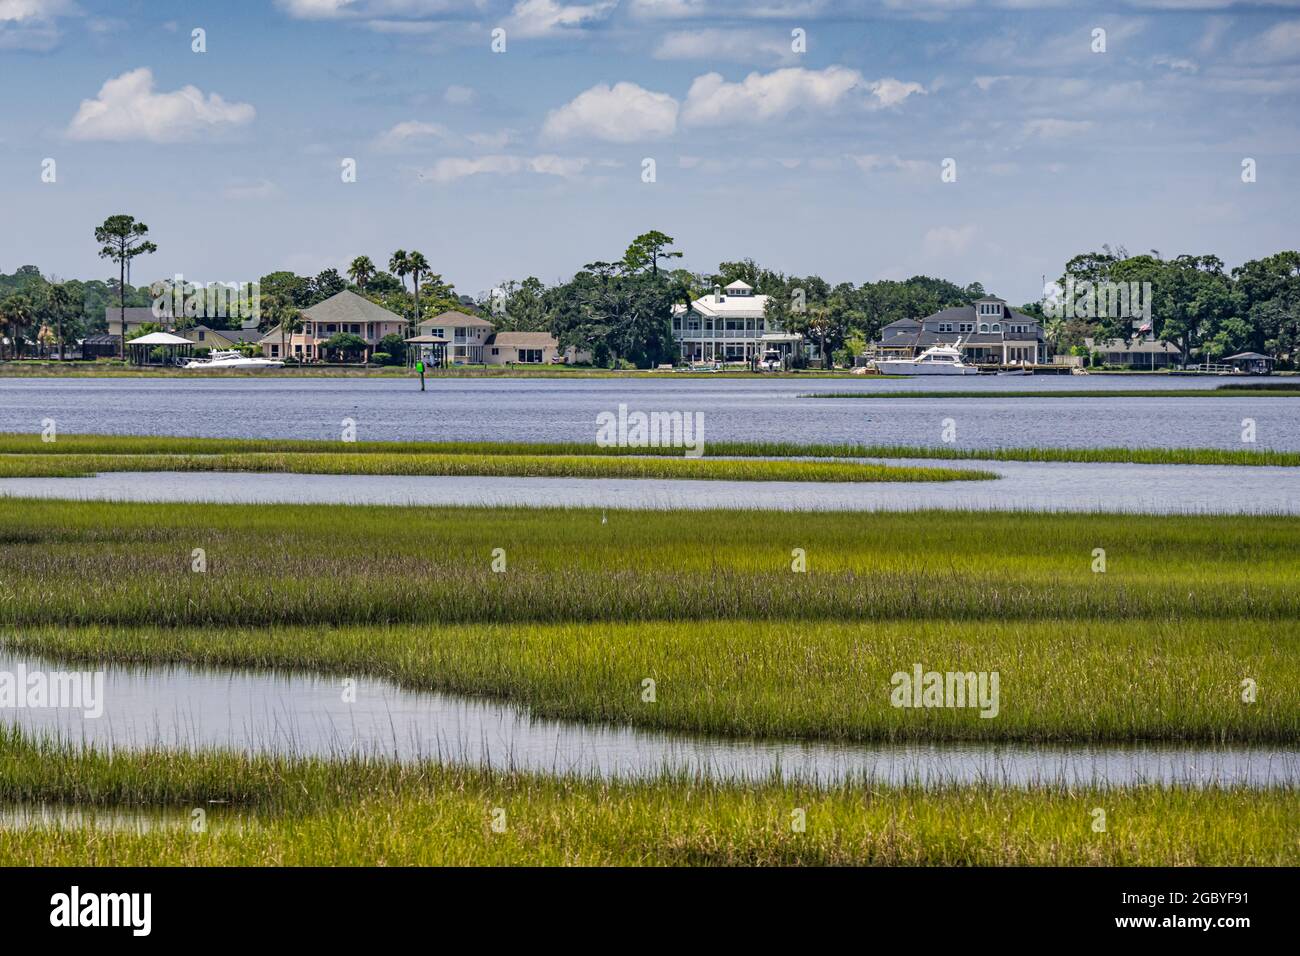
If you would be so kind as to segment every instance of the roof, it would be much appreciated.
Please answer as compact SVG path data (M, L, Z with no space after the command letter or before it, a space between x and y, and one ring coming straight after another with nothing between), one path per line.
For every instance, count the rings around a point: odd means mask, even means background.
M232 343L239 343L260 342L263 338L263 334L255 327L246 327L239 329L218 329L205 325L199 324L182 331L187 332L207 331L214 334Z
M160 322L164 319L171 319L170 313L165 313L161 316L155 315L152 306L145 306L141 307L125 307L125 316L128 324L140 324L146 322ZM105 306L105 321L119 320L121 311L118 306Z
M1236 355L1226 357L1223 361L1234 361L1238 360L1247 361L1275 361L1275 358L1258 352L1244 352Z
M446 344L450 341L446 338L424 334L404 339L407 344Z
M1181 355L1181 350L1171 342L1149 339L1135 341L1118 338L1099 341L1088 336L1084 341L1086 347L1099 351L1115 353L1150 354L1164 354Z
M741 291L752 292L753 286L750 285L741 280L736 280L724 287L724 291L736 292Z
M313 322L339 323L378 322L405 322L403 318L375 303L349 290L344 290L308 308L302 310L302 317Z
M756 318L764 316L766 304L769 297L765 295L743 295L731 297L723 295L720 300L711 293L692 301L692 309L703 316L715 316L739 318Z
M94 345L111 345L116 346L119 336L103 333L99 333L86 336L82 341L83 346L87 344Z
M557 347L559 342L548 332L500 332L493 336L487 344L496 347L536 348Z
M191 340L171 333L163 332L153 332L134 339L128 340L126 344L130 346L189 346L194 344Z
M259 344L270 342L280 343L281 339L280 331L282 326L278 324L256 341ZM289 337L285 336L286 340Z
M456 327L484 326L495 328L494 323L477 316L469 315L455 310L445 312L433 317L422 320L419 324L419 328L447 326Z

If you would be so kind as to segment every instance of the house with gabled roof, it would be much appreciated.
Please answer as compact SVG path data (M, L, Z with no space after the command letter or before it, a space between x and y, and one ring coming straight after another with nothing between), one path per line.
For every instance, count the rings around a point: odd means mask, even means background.
M345 290L301 311L301 329L283 338L285 355L281 355L282 338L279 326L259 338L258 343L266 357L279 359L294 358L303 362L320 361L329 358L326 343L337 333L350 333L359 336L365 343L363 358L368 361L382 339L389 335L405 336L408 328L406 320L368 299L349 290Z
M496 330L493 323L481 317L453 310L449 310L438 315L421 321L418 327L418 335L447 340L447 358L454 364L485 364L484 348Z
M715 286L712 293L693 300L689 308L681 304L674 306L672 314L672 332L682 360L688 362L747 362L761 359L768 350L778 352L784 357L796 354L803 345L803 335L785 332L777 323L766 316L767 295L755 295L752 286L739 279L723 287Z
M949 307L922 319L900 319L885 326L874 348L877 356L889 358L913 358L931 346L959 344L963 357L973 364L1046 364L1046 337L1038 319L1010 308L1005 300L992 296L986 296L969 305Z

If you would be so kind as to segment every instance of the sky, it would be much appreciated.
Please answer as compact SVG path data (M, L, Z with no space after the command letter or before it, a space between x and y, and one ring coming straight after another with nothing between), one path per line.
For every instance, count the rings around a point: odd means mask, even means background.
M720 261L750 257L781 272L856 283L926 274L983 286L1016 303L1034 300L1072 255L1109 244L1137 252L1218 254L1229 267L1300 243L1300 1L1138 0L1117 3L842 0L517 0L0 0L0 272L30 263L56 278L108 278L113 267L98 258L92 230L110 214L127 213L146 223L159 250L134 266L133 283L181 274L191 281L249 281L281 268L309 275L368 254L382 269L394 249L418 249L458 292L479 295L503 280L531 275L554 284L590 261L618 259L632 237L654 228L673 236L687 269L711 272Z

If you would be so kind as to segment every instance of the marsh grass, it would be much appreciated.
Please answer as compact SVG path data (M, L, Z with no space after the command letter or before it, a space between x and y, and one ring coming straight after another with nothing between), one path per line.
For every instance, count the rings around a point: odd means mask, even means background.
M446 691L511 700L541 717L632 725L648 729L746 737L826 739L836 741L930 741L1293 743L1300 741L1300 708L1288 690L1300 685L1300 623L1217 620L1127 623L1057 620L1011 623L992 621L923 621L837 622L722 620L701 622L428 625L324 628L21 628L0 636L6 647L66 661L189 664L218 667L253 667L385 678L409 689ZM976 709L897 709L889 703L894 672L911 672L914 662L928 670L1000 673L1000 709L995 719L981 718ZM1249 675L1263 690L1253 705L1241 701L1241 680ZM641 681L654 678L659 696L653 707L640 700Z
M636 457L545 455L384 453L340 454L333 452L289 453L257 453L201 454L118 454L0 455L0 477L78 477L110 472L237 472L351 475L505 476L541 477L808 482L914 482L995 480L997 474L967 469L912 467L838 461L743 459L711 459L679 457Z
M295 440L291 439L233 439L162 436L97 435L59 435L56 442L42 442L38 433L0 433L0 455L223 455L246 454L420 455L626 457L642 455L664 458L666 449L601 447L592 442L531 443L527 442L412 442ZM963 448L945 444L916 446L839 443L745 442L705 442L705 458L902 458L948 460L1007 460L1043 462L1300 466L1300 451L1200 448Z
M1168 516L1145 522L1126 515L946 511L859 514L464 507L160 504L5 499L0 514L0 625L228 626L760 619L845 620L1235 619L1274 622L1300 618L1300 519L1286 516ZM1093 549L1107 550L1107 574L1092 573ZM792 573L792 552L799 547L807 554L807 573ZM190 571L194 548L206 550L207 573ZM495 548L507 552L507 573L490 570Z
M226 752L113 754L28 739L13 731L0 731L0 799L30 802L75 802L82 806L200 807L215 799L232 808L254 810L240 827L194 834L183 828L138 833L82 828L11 830L0 839L0 865L1293 865L1300 861L1300 804L1292 787L1259 790L1144 787L1103 791L1049 787L1028 791L969 786L933 789L854 786L817 789L773 782L741 787L673 777L643 783L617 783L427 765L402 766L380 761L331 761L254 757ZM1091 810L1098 805L1107 809L1108 831L1093 833ZM806 810L807 832L793 832L790 814L795 807ZM505 833L490 830L491 811L506 810Z

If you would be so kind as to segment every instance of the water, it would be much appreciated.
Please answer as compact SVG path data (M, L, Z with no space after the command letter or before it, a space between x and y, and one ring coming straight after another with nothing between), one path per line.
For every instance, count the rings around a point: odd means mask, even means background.
M104 668L104 714L92 720L73 709L2 709L0 719L34 735L46 734L99 747L130 750L158 746L180 749L226 748L253 753L327 757L364 756L410 761L429 759L478 767L631 780L654 778L665 771L737 782L783 778L827 785L846 780L893 784L985 783L1017 787L1050 784L1117 786L1151 783L1264 787L1300 781L1300 751L1272 748L1080 747L960 744L850 744L719 739L536 718L520 707L488 699L402 689L384 680L355 678L355 702L343 702L343 679L308 674L180 666L64 665L0 649L0 671Z
M674 508L729 508L868 511L927 508L984 510L1107 511L1148 514L1300 514L1300 469L1263 467L1061 463L916 461L893 463L980 469L1000 474L1000 480L969 482L830 483L434 476L298 475L242 473L113 472L85 478L0 478L0 495L138 501L245 503L309 503L486 506L560 506L651 509Z
M899 380L690 379L666 374L617 379L434 379L423 394L412 379L0 379L0 431L36 432L49 417L62 433L179 434L213 437L339 439L343 418L354 419L361 440L595 441L595 416L626 402L630 409L704 412L706 441L761 440L929 445L938 443L944 418L955 420L959 447L1241 447L1242 419L1255 419L1258 449L1300 450L1300 401L1286 398L1109 398L799 399L803 393L850 391L906 392L943 389L1033 391L1213 388L1226 380L1219 378L1132 376L982 376L953 381L926 378Z

